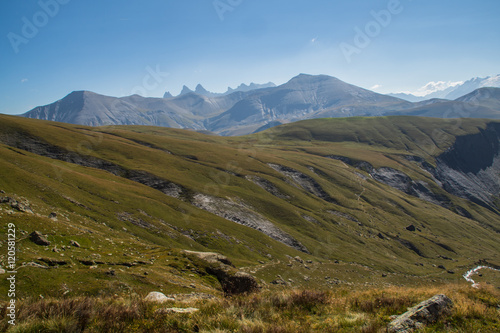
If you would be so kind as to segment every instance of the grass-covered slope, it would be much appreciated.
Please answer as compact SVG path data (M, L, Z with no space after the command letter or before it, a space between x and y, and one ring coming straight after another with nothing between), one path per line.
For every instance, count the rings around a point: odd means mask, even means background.
M446 120L404 117L333 119L319 119L280 126L255 135L228 138L205 135L191 131L139 126L98 127L94 128L0 115L0 183L1 197L12 199L0 204L1 240L5 245L8 222L17 225L18 292L21 297L41 294L54 296L88 294L143 294L154 289L169 292L214 292L220 288L216 279L199 270L181 250L214 251L227 255L237 266L267 283L277 279L277 274L289 286L328 286L370 283L376 285L462 280L460 275L482 260L499 265L499 218L498 212L445 192L422 165L435 165L435 158L452 146L458 136L479 133L491 121L479 120ZM35 245L28 237L35 230L47 235L50 246ZM416 192L397 185L394 181L409 179ZM22 213L12 205L13 199L31 208ZM2 278L0 290L6 296L7 281ZM6 267L6 255L2 253L0 267ZM80 248L70 245L71 241L79 242ZM292 258L297 256L305 259L303 263Z

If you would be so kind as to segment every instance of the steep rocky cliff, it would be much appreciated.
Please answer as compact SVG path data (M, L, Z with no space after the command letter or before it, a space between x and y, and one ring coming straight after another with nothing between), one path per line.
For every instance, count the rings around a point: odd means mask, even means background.
M426 164L426 169L430 171L443 188L448 192L452 194L479 204L498 213L499 207L497 199L500 192L500 124L496 123L489 123L485 129L480 129L479 133L461 136L458 137L453 145L443 153L436 158L436 168Z

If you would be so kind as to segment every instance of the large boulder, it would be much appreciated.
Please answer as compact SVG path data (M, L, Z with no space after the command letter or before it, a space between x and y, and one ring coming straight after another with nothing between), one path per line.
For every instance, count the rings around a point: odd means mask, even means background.
M208 268L207 272L217 277L225 294L230 295L248 293L256 291L260 288L255 278L251 275L247 273L236 270L227 266L220 265L219 267L212 267Z
M192 261L195 258L201 260L196 265L203 267L207 273L216 277L220 283L225 294L230 295L254 292L258 290L259 286L255 278L251 275L240 271L236 269L228 258L218 253L205 252L183 251L190 256Z
M408 333L413 332L418 329L422 329L426 325L434 323L442 316L449 313L453 305L452 300L443 294L440 294L420 303L395 319L388 324L388 333Z
M151 302L155 302L162 303L169 301L175 301L175 299L173 298L168 297L164 294L160 292L151 292L145 297L145 301Z
M46 238L43 234L37 231L33 231L29 236L31 241L36 244L42 246L47 246L51 244Z

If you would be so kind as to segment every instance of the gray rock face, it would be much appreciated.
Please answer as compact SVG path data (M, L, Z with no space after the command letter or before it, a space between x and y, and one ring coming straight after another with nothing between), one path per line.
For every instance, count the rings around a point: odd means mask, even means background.
M409 333L422 328L426 325L434 323L441 317L449 312L453 305L453 301L446 296L441 294L442 295L437 295L423 302L412 308L389 323L388 328L388 333Z
M455 143L445 152L436 158L436 169L428 165L423 165L439 182L443 189L452 194L471 201L497 212L499 208L495 206L493 196L500 195L500 179L498 175L500 172L500 124L495 123L491 123L483 130L476 134L469 135L458 137Z
M241 202L234 201L210 196L202 194L197 194L193 196L192 204L197 207L204 210L233 222L246 226L259 231L274 239L283 243L302 252L309 253L306 247L304 246L290 235L281 230L270 221L255 211L250 207Z
M355 167L368 173L373 179L390 186L405 193L419 198L426 201L446 207L448 207L449 199L444 196L435 193L429 188L428 184L422 181L415 181L403 172L389 167L382 167L378 169L374 168L371 164L365 161L355 161L349 158L341 156L327 156L330 158L338 160Z

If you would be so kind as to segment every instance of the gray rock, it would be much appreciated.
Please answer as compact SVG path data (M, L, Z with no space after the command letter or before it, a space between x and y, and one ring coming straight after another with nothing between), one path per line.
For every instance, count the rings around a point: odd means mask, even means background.
M270 282L271 284L278 285L282 285L286 286L287 285L286 281L282 280L284 279L279 278L277 279L276 279Z
M408 333L413 332L418 329L422 329L426 325L434 323L444 315L448 314L453 305L453 301L446 296L441 294L442 295L437 295L423 302L412 308L389 323L387 328L389 333Z
M175 313L188 314L194 313L200 310L196 308L167 308L163 309L157 309L154 313L161 314Z
M294 257L294 259L295 260L300 263L304 263L303 259L298 256Z
M224 292L228 295L241 294L254 292L258 290L259 286L255 278L251 275L247 273L235 270L229 266L219 265L219 267L209 267L207 270L208 273L216 276L219 281Z
M34 243L41 246L47 246L51 244L46 238L44 235L37 231L35 231L30 234L30 240Z
M29 262L24 265L24 266L38 268L45 269L49 269L49 267L44 265L39 264L35 262Z
M70 243L71 246L78 247L78 248L81 247L79 243L73 240L71 240Z
M11 207L21 212L26 213L33 213L32 209L31 209L29 201L25 200L23 201L19 201L13 200L15 201L11 203Z
M410 225L406 227L406 230L413 232L416 231L416 227L414 225Z
M0 203L9 203L12 208L17 210L21 212L24 212L33 213L32 209L31 209L29 201L25 199L23 199L19 201L11 197L0 197Z
M168 297L164 294L160 292L150 292L145 298L144 300L150 302L154 302L163 303L169 301L175 301L175 299L173 298Z

